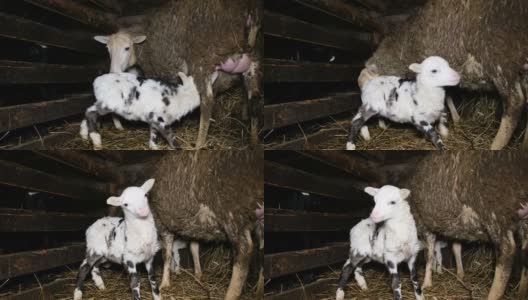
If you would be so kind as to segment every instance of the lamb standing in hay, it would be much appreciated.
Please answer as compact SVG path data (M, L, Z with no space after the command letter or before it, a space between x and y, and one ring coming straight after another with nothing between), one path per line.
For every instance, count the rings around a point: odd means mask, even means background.
M521 225L517 212L520 203L526 203L528 195L528 153L521 151L510 151L490 152L483 151L479 152L457 152L449 154L432 153L416 163L405 184L413 187L413 195L409 200L415 219L426 230L428 254L424 289L431 285L431 272L434 253L432 252L437 234L456 240L492 243L496 252L496 260L494 280L488 295L488 300L500 299L503 295L511 272L516 248L514 239L514 235ZM528 281L520 282L521 287L527 285ZM526 235L522 238L526 241Z
M528 27L528 2L524 0L505 0L501 1L479 0L462 1L458 0L429 0L418 12L416 16L410 19L395 33L385 37L372 57L368 60L367 65L376 65L380 74L391 74L403 77L407 71L407 66L419 59L433 55L443 56L462 76L461 87L476 90L494 90L499 92L503 102L504 110L499 131L491 145L491 149L501 149L507 145L518 123L528 97L521 92L520 83L519 64L524 61L528 47L528 35L525 31ZM528 144L528 139L525 139L525 148Z
M164 255L164 266L162 287L168 287L170 283L170 266L172 259L172 249L175 232L184 239L198 241L212 241L225 242L231 245L233 256L233 272L225 299L232 300L239 298L246 281L250 260L253 250L253 241L251 234L258 226L255 209L259 200L263 198L262 151L221 151L169 152L157 160L158 169L151 174L158 181L151 194L151 206L163 241Z
M262 106L261 99L259 51L257 44L257 38L260 27L261 4L259 0L219 0L209 1L181 0L179 1L169 1L153 13L144 17L146 24L141 24L148 38L147 42L143 44L137 59L148 74L170 79L175 78L178 71L188 72L194 76L201 98L201 115L199 132L196 144L197 149L205 146L216 93L223 91L236 84L241 76L248 98L248 112L250 116L252 144L258 143L259 121ZM113 44L109 49L111 55L113 72L124 71L135 63L136 54L128 55L139 41L137 36L123 31L108 37L95 37L99 42ZM119 39L119 43L114 42Z

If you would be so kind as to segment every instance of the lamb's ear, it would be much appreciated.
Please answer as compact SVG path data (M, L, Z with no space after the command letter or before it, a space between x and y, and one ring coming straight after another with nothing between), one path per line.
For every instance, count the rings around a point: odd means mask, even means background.
M421 73L422 69L422 68L421 64L413 63L415 64L411 64L409 67L410 70L416 73Z
M133 37L132 41L134 42L132 43L139 44L145 41L147 37L146 35L141 35Z
M103 44L107 44L109 40L109 36L94 36L94 39L99 42Z
M147 180L141 187L145 192L146 193L148 193L151 189L153 186L155 181L156 180L152 178L152 179Z
M378 193L379 189L371 187L366 187L364 190L366 193L372 196L374 196Z
M121 206L122 201L121 201L120 197L117 197L113 196L107 199L107 204L113 206Z
M404 199L408 198L411 192L409 189L400 189L400 195L402 199Z

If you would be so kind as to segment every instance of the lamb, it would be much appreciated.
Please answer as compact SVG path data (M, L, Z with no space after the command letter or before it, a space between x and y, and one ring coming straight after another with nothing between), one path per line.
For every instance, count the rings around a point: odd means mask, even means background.
M102 149L101 137L96 128L98 116L112 112L132 121L141 121L150 124L150 132L149 149L158 150L156 139L159 133L165 138L171 148L179 147L169 126L198 107L200 103L200 97L192 76L188 76L180 71L179 76L180 81L176 84L152 79L145 79L130 73L111 73L100 76L94 80L94 91L96 103L88 108L85 113L86 119L81 124L80 134L84 140L88 140L88 135L91 139L95 150Z
M84 281L90 270L96 286L100 289L105 289L104 283L100 275L99 265L107 261L121 264L126 267L130 276L133 299L140 300L140 278L136 268L138 264L145 263L154 300L161 299L153 267L154 256L160 248L157 231L146 195L154 185L155 179L149 179L140 187L127 187L119 197L111 197L106 201L109 205L121 207L125 218L105 217L98 220L86 230L86 258L81 264L77 279L77 284L74 293L74 300L82 299Z
M181 238L194 241L212 241L229 243L233 252L233 271L225 299L232 300L239 298L245 283L253 250L253 240L251 233L256 229L257 221L255 210L259 201L263 199L263 178L262 151L254 150L245 151L221 151L169 152L156 159L157 168L147 175L157 179L156 187L152 190L151 206L163 244L164 266L161 288L170 286L170 266L172 259L172 249L175 233Z
M421 248L417 233L416 225L408 204L406 200L410 194L410 189L400 189L394 186L387 185L379 188L365 187L365 192L374 197L375 205L369 218L363 220L353 227L350 232L350 255L344 266L340 277L338 289L336 293L336 300L344 299L344 289L349 276L353 273L360 288L366 291L367 285L362 273L362 266L372 260L379 262L386 265L392 277L392 287L395 299L401 299L401 285L398 270L398 263L406 262L410 271L416 299L423 299L421 288L419 284L415 264L416 257Z
M523 108L528 97L522 94L519 88L520 76L518 72L520 64L525 60L528 41L526 30L528 26L528 7L525 0L510 0L500 1L478 0L467 1L451 0L428 0L420 9L393 34L385 36L372 57L367 61L366 65L376 65L380 74L391 74L402 77L406 75L408 65L419 59L435 54L443 57L451 63L454 69L462 74L461 88L478 91L496 91L500 96L504 108L500 128L491 146L492 150L500 150L506 146L519 122ZM524 145L528 145L528 139L525 139Z
M433 56L426 59L420 64L413 64L408 68L417 74L416 81L404 79L393 76L380 76L373 79L366 84L362 92L362 105L358 112L352 120L347 150L355 150L355 144L358 132L371 117L378 115L399 123L411 123L415 126L431 140L438 149L445 149L444 145L433 126L439 119L439 127L441 135L447 135L447 129L445 125L447 121L444 102L445 96L444 86L453 86L458 84L460 80L460 75L450 67L447 61L440 57Z
M201 113L200 124L196 147L201 148L205 146L210 121L212 114L215 96L242 81L248 96L247 110L250 116L252 144L258 143L259 124L262 102L260 80L261 76L259 58L258 36L260 25L262 7L259 0L227 0L207 1L182 0L168 2L151 14L144 16L144 24L136 24L143 27L148 37L148 42L142 44L136 43L136 39L143 36L121 30L117 34L121 37L128 34L128 38L117 46L108 48L115 71L123 71L129 66L135 64L131 54L127 60L127 47L131 51L136 46L142 47L137 58L147 73L166 78L175 78L177 71L184 71L184 66L188 67L188 71L195 76L196 82L201 99L200 109ZM114 40L113 36L95 38L100 42L109 43Z
M416 222L424 228L428 246L426 273L423 289L431 285L431 275L433 250L437 234L450 239L462 241L491 243L496 251L496 265L493 283L488 294L488 300L500 299L504 293L512 268L516 245L513 234L519 229L521 220L517 213L519 203L526 203L528 175L528 153L520 151L478 152L464 152L460 151L447 154L431 153L412 164L414 169L408 172L410 177L401 182L413 187L413 197L409 200ZM519 286L526 286L526 281Z

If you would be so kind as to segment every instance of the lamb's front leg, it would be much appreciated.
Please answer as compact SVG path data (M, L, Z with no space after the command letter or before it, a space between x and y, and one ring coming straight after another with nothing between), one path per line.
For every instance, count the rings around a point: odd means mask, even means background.
M140 300L140 277L137 271L136 264L129 260L126 260L126 265L130 278L130 287L132 291L132 299L135 300Z
M426 138L432 142L435 146L436 148L440 150L444 150L446 149L444 144L437 132L432 124L426 121L420 121L414 123L415 127L426 136Z
M150 128L149 145L149 149L152 150L159 150L159 148L157 144L158 131L151 125Z
M97 131L97 121L99 113L96 105L93 105L87 109L85 114L86 120L81 123L81 136L85 139L86 132L92 141L94 150L102 150L102 143L100 134Z
M408 262L409 272L410 270L410 276L413 286L415 294L416 299L418 300L422 300L423 296L416 269L415 265L416 257L417 256L413 256Z
M161 300L161 298L159 288L156 279L155 270L154 272L153 263L154 257L153 257L145 263L146 269L148 274L148 278L150 283L153 297L154 300Z
M163 121L154 121L156 122L150 124L151 126L152 127L164 137L168 144L171 149L179 149L180 147L178 143L176 142L175 137L170 126L165 124Z
M394 299L397 300L401 300L402 298L400 277L398 272L396 260L392 259L388 256L386 260L386 265L391 275L392 280L392 284L391 286L393 291Z

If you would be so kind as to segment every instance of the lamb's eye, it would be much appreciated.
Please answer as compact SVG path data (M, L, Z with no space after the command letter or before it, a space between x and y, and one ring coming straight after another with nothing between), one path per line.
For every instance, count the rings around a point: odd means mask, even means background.
M397 203L395 201L391 201L390 203L391 205L395 205Z
M438 73L438 70L437 69L433 69L432 72L434 74Z
M125 50L125 51L129 51L130 47L126 47Z
M128 203L125 203L124 206L127 207L128 207Z

